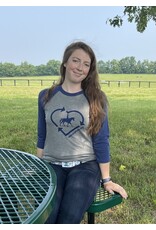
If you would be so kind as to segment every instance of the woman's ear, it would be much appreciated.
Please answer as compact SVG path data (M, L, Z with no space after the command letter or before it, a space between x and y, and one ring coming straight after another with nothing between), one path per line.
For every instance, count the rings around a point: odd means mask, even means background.
M65 62L63 66L66 67L66 63Z

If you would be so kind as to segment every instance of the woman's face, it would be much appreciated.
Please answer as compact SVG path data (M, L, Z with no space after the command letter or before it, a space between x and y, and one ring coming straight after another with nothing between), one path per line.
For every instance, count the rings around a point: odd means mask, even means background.
M66 69L65 75L65 79L73 83L80 83L86 78L88 74L90 69L91 61L90 56L82 49L76 49L71 55L68 60L64 65L64 66Z

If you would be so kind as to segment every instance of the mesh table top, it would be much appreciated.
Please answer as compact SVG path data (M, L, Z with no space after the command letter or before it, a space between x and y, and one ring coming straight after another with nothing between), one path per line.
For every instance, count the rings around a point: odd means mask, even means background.
M54 200L55 196L56 184L56 176L51 166L35 156L31 155L31 154L15 150L0 148L0 224L17 224L40 223L44 223L47 218L52 210Z

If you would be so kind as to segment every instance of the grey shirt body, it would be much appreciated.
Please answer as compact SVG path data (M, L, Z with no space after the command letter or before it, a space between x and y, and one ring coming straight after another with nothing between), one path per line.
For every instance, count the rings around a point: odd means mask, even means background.
M82 91L75 93L68 93L63 90L60 85L55 91L51 99L46 104L44 108L45 112L46 130L46 135L44 149L44 154L43 158L47 161L54 162L59 162L80 161L84 162L86 161L95 160L96 158L93 147L92 141L92 137L87 134L87 129L89 122L89 104L87 99Z

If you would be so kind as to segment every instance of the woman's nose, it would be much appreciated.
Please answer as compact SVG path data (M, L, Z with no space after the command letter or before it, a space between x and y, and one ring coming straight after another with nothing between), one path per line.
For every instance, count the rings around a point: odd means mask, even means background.
M80 61L77 67L78 70L82 71L83 69L83 65Z

